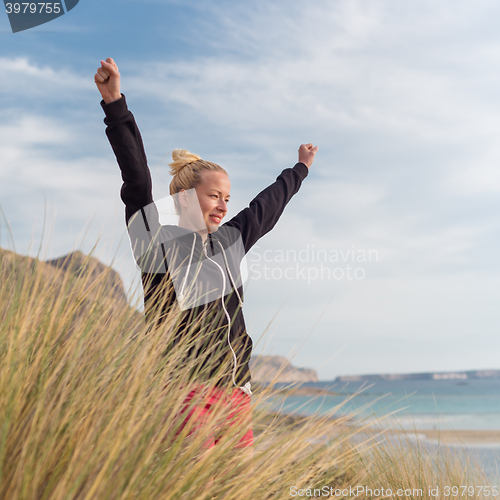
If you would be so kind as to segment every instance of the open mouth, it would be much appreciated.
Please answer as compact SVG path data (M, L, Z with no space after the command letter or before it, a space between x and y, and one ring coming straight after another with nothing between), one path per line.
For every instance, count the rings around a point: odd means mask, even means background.
M219 224L220 223L222 218L220 216L214 215L210 215L209 218L214 222L217 224Z

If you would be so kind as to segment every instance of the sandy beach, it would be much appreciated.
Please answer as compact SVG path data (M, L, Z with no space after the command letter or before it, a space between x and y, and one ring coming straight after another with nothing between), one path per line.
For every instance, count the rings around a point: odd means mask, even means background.
M388 431L400 434L414 435L418 438L423 439L430 440L434 442L449 445L459 445L474 446L495 445L500 446L500 430L422 430L418 431Z

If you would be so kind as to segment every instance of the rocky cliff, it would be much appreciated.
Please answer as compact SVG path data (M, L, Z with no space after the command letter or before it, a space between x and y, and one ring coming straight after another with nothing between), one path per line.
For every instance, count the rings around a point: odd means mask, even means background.
M102 283L106 295L112 298L122 306L128 303L124 288L123 283L119 275L115 270L101 262L96 258L87 256L80 251L76 251L68 254L62 257L46 261L45 262L51 266L58 268L77 277L81 273L87 273L89 284L101 277L105 278Z
M318 382L317 372L314 369L294 367L286 358L279 356L271 356L257 355L252 357L250 364L252 376L252 381L258 382L269 383Z
M95 258L77 251L56 259L45 261L30 257L20 255L12 251L0 248L0 275L3 280L7 280L14 289L20 280L30 279L36 274L43 283L43 288L37 287L38 293L42 288L45 293L55 296L61 294L77 294L79 303L78 311L74 317L73 326L67 329L69 335L77 321L94 308L96 301L101 304L106 300L108 316L119 316L124 318L123 327L123 333L133 334L139 332L142 325L142 314L137 311L129 305L121 278L118 273ZM84 275L84 279L77 288L73 289L71 283L80 275ZM35 289L35 283L29 281L28 286Z

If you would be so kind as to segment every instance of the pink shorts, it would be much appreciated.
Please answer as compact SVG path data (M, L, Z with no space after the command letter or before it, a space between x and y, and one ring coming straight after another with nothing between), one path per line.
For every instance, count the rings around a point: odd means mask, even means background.
M251 397L238 388L228 388L200 385L193 385L191 390L185 399L183 407L178 415L183 420L178 430L177 435L190 422L192 426L188 435L191 435L210 424L206 423L212 416L213 412L222 407L223 421L209 434L209 438L203 447L208 449L214 447L230 427L235 425L244 427L246 431L234 447L239 448L253 446L253 434L251 412ZM196 397L199 401L194 407L191 402Z

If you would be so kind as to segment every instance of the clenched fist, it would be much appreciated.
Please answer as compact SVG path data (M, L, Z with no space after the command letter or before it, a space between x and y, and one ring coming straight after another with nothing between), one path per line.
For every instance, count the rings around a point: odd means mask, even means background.
M116 64L112 58L107 58L106 61L101 61L101 67L97 69L94 80L100 93L105 103L108 104L121 98L120 87L120 74Z
M298 161L305 164L309 169L314 162L315 155L318 150L318 146L313 147L313 144L309 143L310 144L302 144L298 151Z

